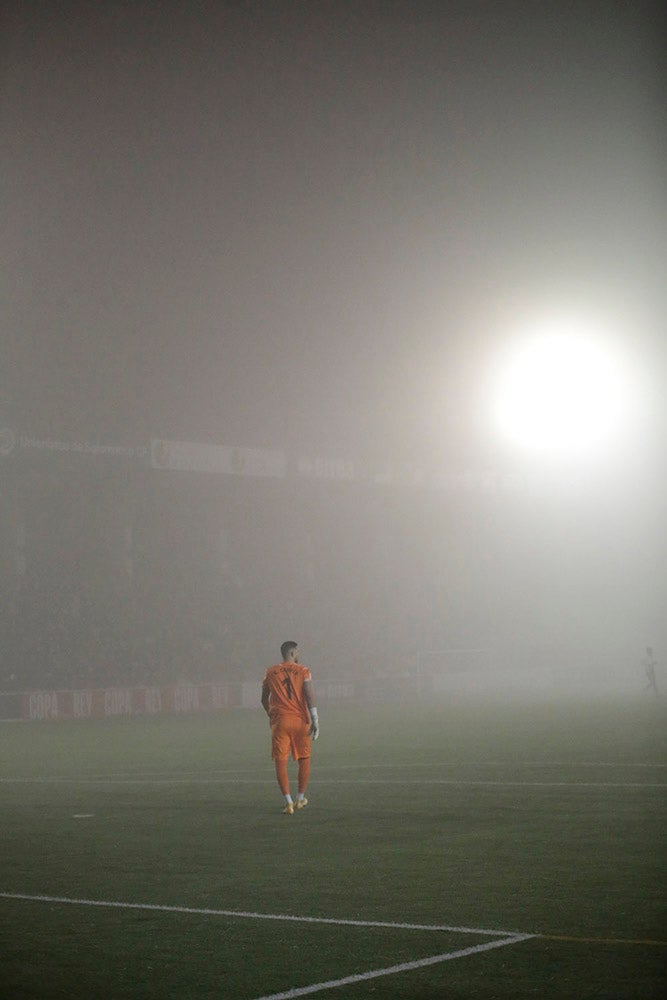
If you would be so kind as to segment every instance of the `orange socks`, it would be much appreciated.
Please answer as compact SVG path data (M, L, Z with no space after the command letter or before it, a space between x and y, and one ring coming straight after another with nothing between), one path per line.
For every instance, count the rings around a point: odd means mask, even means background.
M305 793L309 777L311 761L310 757L305 757L298 760L298 792L302 795Z
M289 796L290 790L286 759L275 759L275 768L277 780L281 791L284 796Z
M290 792L289 780L287 766L288 763L286 759L276 759L274 762L278 784L283 795L289 796ZM311 762L310 756L298 759L298 792L302 795L305 793L309 778Z

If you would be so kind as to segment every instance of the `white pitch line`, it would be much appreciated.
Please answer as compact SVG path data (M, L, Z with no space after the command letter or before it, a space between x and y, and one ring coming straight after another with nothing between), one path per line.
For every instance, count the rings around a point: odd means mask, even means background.
M246 778L159 778L47 777L27 778L5 777L0 779L0 784L46 784L123 785L127 786L146 785L262 785L275 783L275 777L251 779ZM612 788L629 788L662 789L667 788L667 782L660 782L530 781L479 779L481 780L424 778L407 780L410 786L515 787ZM406 785L405 777L392 779L376 778L337 779L320 777L317 781L317 785Z
M63 897L0 892L0 898L29 901L124 909L134 909L202 915L297 922L330 925L429 931L438 931L496 937L501 939L392 966L319 983L261 997L256 1000L290 1000L329 989L422 968L536 938L535 934L442 925L425 925L408 923L310 917L177 906L82 899Z
M575 767L628 768L653 768L662 769L667 768L667 763L624 762L602 761L550 761L500 760L494 761L456 760L454 761L387 763L320 765L320 768L341 770L354 769L399 769L444 767L469 768L525 767L530 768Z
M0 784L81 784L126 785L197 785L275 784L275 777L250 779L245 778L147 778L73 777L49 776L29 778L9 777L0 778Z
M383 763L348 764L318 764L318 772L360 770L395 770L403 772L407 770L440 768L449 769L455 768L472 770L490 768L528 768L543 769L568 767L573 768L646 769L667 769L667 763L627 763L580 761L442 761L421 763L407 762L393 764ZM105 779L155 779L168 778L171 773L161 769L152 771L112 772L105 775L95 774L87 777ZM221 777L227 775L254 775L265 772L266 768L256 767L252 768L236 768L214 769L207 772L209 778ZM180 777L201 776L202 769L183 769L179 771Z
M667 788L667 783L631 782L604 782L582 781L578 782L556 781L478 780L454 779L409 779L407 783L411 786L424 785L514 787L567 787L572 788L581 787L618 788ZM354 785L358 784L389 785L400 784L405 786L406 779L379 779L374 778L349 780L345 779L324 779L318 779L317 784L335 784Z
M514 944L530 939L534 935L516 935L509 937L460 950L441 954L381 969L374 970L337 979L263 996L256 1000L292 1000L296 998L313 994L325 990L369 980L389 975L400 973L430 966L451 960Z
M402 763L326 764L318 763L318 772L358 770L397 770L402 772L413 769L452 768L474 770L478 768L533 768L538 769L595 767L613 769L667 769L667 763L623 763L604 761L471 761L409 762ZM130 778L151 779L167 778L171 773L161 769L157 770L122 772L112 772L105 775L90 775L91 778L122 779ZM236 768L214 769L207 772L210 778L228 775L254 774L262 773L267 769L262 767L246 768ZM181 769L178 774L184 778L191 775L198 776L202 775L202 769Z
M401 922L374 921L353 919L302 916L207 908L201 908L172 905L86 899L45 895L15 893L0 891L0 898L22 901L52 903L107 908L140 910L181 913L193 915L218 916L224 917L345 926L424 931L446 932L505 938L509 940L529 938L537 935L513 931L464 927L445 925L435 925Z

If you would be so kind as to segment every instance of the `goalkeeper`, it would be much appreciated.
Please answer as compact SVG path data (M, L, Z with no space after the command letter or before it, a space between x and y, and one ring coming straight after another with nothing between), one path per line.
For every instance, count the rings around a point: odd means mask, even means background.
M306 807L308 802L305 794L310 773L311 739L317 740L319 733L318 711L314 704L314 693L310 669L298 663L297 642L287 641L281 645L282 662L268 668L265 673L262 685L261 704L269 717L271 732L271 754L274 761L278 784L285 799L284 813L290 815ZM298 763L298 791L296 804L291 797L287 765L289 753Z

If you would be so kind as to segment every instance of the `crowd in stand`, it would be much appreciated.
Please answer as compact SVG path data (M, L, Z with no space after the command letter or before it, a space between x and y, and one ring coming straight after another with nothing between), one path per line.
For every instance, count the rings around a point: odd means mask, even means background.
M221 593L197 593L188 598L176 581L153 582L152 587L113 586L109 578L87 579L85 586L74 586L72 580L25 576L7 601L0 647L0 691L88 689L130 685L168 685L180 682L238 682L259 676L276 651L266 638L280 639L288 613L253 585L230 587ZM371 650L350 630L341 637L339 621L330 602L315 593L297 624L300 637L304 633L309 662L319 677L345 679L357 665L371 661ZM372 643L372 660L386 664L383 646L390 633L382 627Z
M114 592L107 586L82 589L55 589L45 586L43 581L25 582L7 601L0 656L0 690L11 691L108 687L132 684L170 684L180 681L241 680L254 665L250 640L240 641L225 620L224 609L215 609L208 603L206 612L193 613L191 607L181 605L166 593L146 599L127 589Z
M367 510L355 495L319 493L315 509L308 501L274 491L262 496L239 480L212 488L208 481L160 480L159 488L136 490L124 481L89 478L44 477L16 479L14 495L5 498L4 520L14 528L5 534L5 550L0 549L0 591L6 613L0 623L0 691L94 688L133 684L171 685L180 681L236 682L261 676L283 638L298 638L305 658L317 676L333 679L406 671L404 648L443 641L431 631L446 624L424 579L440 579L443 561L426 518L407 521L416 538L404 540L405 513L400 506L377 506L375 495L368 497ZM448 616L453 617L454 595L446 593Z

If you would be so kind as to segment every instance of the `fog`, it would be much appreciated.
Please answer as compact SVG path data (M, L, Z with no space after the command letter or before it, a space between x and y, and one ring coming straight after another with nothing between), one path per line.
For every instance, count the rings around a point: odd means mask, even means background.
M38 4L8 1L3 15L1 87L3 243L0 390L0 583L4 610L0 686L3 691L259 678L285 638L296 638L315 677L355 681L366 690L421 691L437 677L442 690L549 695L567 690L642 692L644 647L653 646L662 672L667 661L667 445L664 416L666 215L662 23L653 4L257 2ZM487 406L494 361L525 317L562 309L596 315L635 378L640 417L604 452L569 458L519 454L500 439Z

